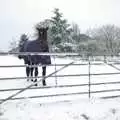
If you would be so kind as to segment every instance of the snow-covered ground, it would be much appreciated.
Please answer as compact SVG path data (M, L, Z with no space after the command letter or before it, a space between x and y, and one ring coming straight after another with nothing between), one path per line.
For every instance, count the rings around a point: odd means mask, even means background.
M67 93L84 92L88 92L88 86L83 86L81 87L56 88L38 89L31 90L27 90L20 94L15 97L25 97L25 99L16 101L8 101L4 103L0 106L0 120L41 120L39 119L46 120L100 120L119 120L120 118L120 98L104 100L103 99L99 99L99 97L113 95L120 95L119 91L115 92L103 93L95 93L91 94L91 98L89 100L88 98L88 94L82 95L77 95L57 97L33 99L27 99L31 96L45 95L56 94ZM82 84L86 84L90 81L88 76L78 76L76 77L62 77L58 78L52 77L47 79L47 85L50 86L56 86L56 79L57 81L57 85L63 85ZM0 81L0 89L21 88L29 86L32 83L20 78L19 80L8 80ZM24 77L25 75L25 68L0 68L0 78L7 77ZM57 73L57 75L81 74L88 74L88 65L80 65L78 66L70 66ZM92 65L90 71L92 74L95 73L111 73L120 72L120 71L104 63L105 64L99 65ZM95 76L91 76L91 83L94 83L119 81L120 76L118 73L117 75ZM23 65L23 61L16 58L17 57L9 56L1 56L0 59L0 65ZM101 85L91 86L91 91L95 91L111 89L118 89L120 88L120 84L113 84L105 85ZM60 58L56 58L55 61L52 58L52 63L61 64L68 64L73 61L75 62L73 63L89 63L86 61L82 61L73 59L65 58L66 59ZM0 92L0 99L4 99L18 91L14 91L12 92ZM56 70L55 69L55 67L49 67L51 66L47 67L47 75L48 75ZM39 77L41 74L41 68L39 68ZM61 68L63 66L60 66L56 68L57 69ZM38 86L42 86L41 81ZM120 66L116 65L117 68L120 68ZM102 63L104 62L98 61L98 63Z
M1 109L2 109L1 113L0 120L119 120L120 118L120 99L104 100L96 100L94 99L90 101L88 100L79 100L68 102L55 103L47 104L42 104L30 102L29 100L25 100L17 102L18 103L13 102L9 102L5 104L4 105Z

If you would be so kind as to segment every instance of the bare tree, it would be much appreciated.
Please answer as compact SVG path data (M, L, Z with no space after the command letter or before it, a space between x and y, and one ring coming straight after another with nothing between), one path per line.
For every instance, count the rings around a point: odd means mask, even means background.
M94 39L98 41L99 39L99 43L100 42L104 43L105 46L104 51L108 52L113 54L114 53L118 52L119 50L120 45L119 47L120 43L119 45L120 41L120 28L114 25L105 25L99 28L97 28L90 30L89 31L89 35Z
M75 23L74 22L71 26L71 36L70 34L72 43L77 44L80 42L80 30L79 26Z

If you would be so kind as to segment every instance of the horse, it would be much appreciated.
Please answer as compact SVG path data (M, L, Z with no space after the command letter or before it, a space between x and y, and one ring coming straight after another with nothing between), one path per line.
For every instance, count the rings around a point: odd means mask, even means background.
M33 77L33 70L34 72L35 80L31 79L31 81L36 82L37 82L38 71L38 67L37 65L41 64L42 66L42 82L43 86L46 86L45 75L46 77L46 66L50 64L51 64L51 59L49 55L20 55L18 56L19 58L24 60L24 63L28 65L26 68L26 73L27 77ZM37 39L32 41L28 40L26 41L20 49L19 52L43 52L41 53L45 52L49 52L49 49L47 39L47 32L48 28L36 28L38 35ZM26 80L29 81L29 79ZM37 86L37 84L34 85ZM31 65L33 66L30 66Z

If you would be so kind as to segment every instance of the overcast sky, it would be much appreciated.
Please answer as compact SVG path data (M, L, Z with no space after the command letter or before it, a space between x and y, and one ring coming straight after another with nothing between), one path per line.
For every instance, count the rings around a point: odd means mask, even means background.
M19 36L23 33L27 33L28 35L33 34L34 28L33 30L34 25L42 20L49 18L53 15L53 12L54 8L59 8L61 13L62 12L64 16L68 21L70 23L74 22L78 24L82 32L84 32L89 28L97 27L98 26L108 24L114 24L120 27L120 0L0 0L0 49L5 50L7 50L9 46L10 41L19 39Z

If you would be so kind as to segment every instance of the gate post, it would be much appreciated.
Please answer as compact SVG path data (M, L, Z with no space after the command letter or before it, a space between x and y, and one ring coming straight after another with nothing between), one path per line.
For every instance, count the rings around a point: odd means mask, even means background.
M90 93L91 89L91 81L89 80L91 80L90 76L91 78L90 71L91 66L90 59L90 55L88 58L88 71L89 83L88 85L89 89L89 100L91 96L91 91Z
M55 74L55 84L56 88L58 83L57 82L57 77L56 73ZM55 70L55 73L57 71L56 65L55 56L52 58L54 58Z
M108 62L106 60L106 55L104 55L104 63Z

